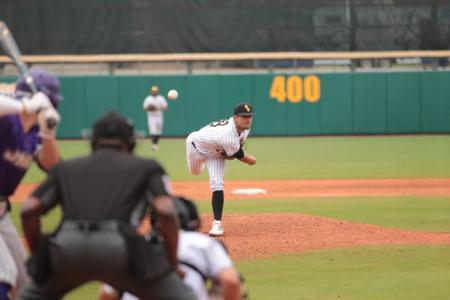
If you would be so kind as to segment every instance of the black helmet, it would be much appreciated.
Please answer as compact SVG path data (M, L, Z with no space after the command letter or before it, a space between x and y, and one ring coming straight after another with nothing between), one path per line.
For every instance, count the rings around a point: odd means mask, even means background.
M93 149L97 148L100 141L105 140L117 139L121 141L126 145L131 152L135 148L135 143L134 128L132 123L127 119L117 112L113 111L110 111L106 113L95 122L92 135L91 142Z
M173 201L176 207L180 221L180 226L183 230L190 231L197 231L200 227L200 218L196 206L192 200L187 199L183 197L177 197L173 199Z

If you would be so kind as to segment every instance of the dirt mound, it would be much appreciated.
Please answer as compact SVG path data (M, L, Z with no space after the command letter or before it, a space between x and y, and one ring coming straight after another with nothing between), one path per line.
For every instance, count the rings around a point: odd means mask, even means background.
M434 233L402 230L319 217L300 214L233 214L224 216L223 223L225 234L221 238L226 244L231 254L234 259L269 257L284 253L294 253L327 248L339 248L355 246L391 244L450 244L450 233ZM207 233L210 227L212 216L203 216L202 232Z

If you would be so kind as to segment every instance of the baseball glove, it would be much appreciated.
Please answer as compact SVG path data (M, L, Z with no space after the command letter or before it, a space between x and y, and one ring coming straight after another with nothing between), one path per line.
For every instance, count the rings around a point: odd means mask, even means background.
M154 104L150 104L146 107L146 111L154 111L158 110L157 106L153 105Z
M232 160L235 158L232 156L228 156L225 151L222 151L221 153L221 157L224 159L228 160Z

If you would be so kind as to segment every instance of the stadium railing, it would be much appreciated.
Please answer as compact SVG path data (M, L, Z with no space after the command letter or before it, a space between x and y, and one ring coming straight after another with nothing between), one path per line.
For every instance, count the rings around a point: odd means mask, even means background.
M24 55L23 58L26 63L33 66L40 66L59 74L166 74L239 73L262 73L285 72L329 72L390 71L445 70L449 67L450 50L425 50L421 51L364 51L342 52L256 52L234 53L183 53L161 54L106 54L84 55ZM0 55L0 76L17 75L17 71L8 57Z

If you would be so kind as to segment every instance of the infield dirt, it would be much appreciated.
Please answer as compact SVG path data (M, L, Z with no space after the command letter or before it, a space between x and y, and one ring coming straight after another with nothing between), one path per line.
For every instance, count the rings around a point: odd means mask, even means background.
M283 253L292 253L330 248L370 245L393 244L450 244L450 233L438 233L402 230L308 215L283 213L269 214L229 214L225 212L224 219L225 235L221 238L226 244L233 258L237 259L250 258L269 257ZM236 201L240 199L281 198L301 198L353 196L403 196L407 195L434 196L450 196L450 178L439 178L435 179L367 179L345 180L293 180L271 181L226 181L225 201ZM172 183L174 193L203 201L210 201L210 194L208 181L177 181ZM233 195L230 191L244 188L259 188L267 190L267 194L249 195ZM17 192L12 197L13 201L22 201L32 190L35 185L21 185ZM202 231L207 233L212 217L209 213L202 216L203 225Z

